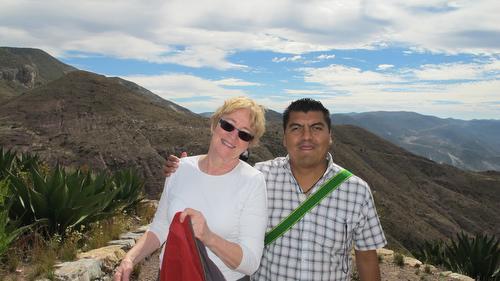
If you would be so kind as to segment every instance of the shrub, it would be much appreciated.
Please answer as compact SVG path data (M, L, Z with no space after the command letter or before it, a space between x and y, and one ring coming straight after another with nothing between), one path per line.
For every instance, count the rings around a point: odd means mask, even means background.
M2 180L0 183L0 258L4 255L9 248L11 244L22 232L26 230L30 226L19 227L17 222L10 220L8 215L10 207L10 202L7 202L8 182L7 180Z
M8 172L12 171L15 164L16 158L16 154L10 150L6 151L2 148L0 146L0 179L1 179L5 178L8 174Z
M440 266L444 265L444 261L445 253L444 255L445 247L445 243L439 240L437 241L425 241L422 246L421 244L418 248L417 252L413 254L422 262L435 265Z
M479 281L494 280L500 280L500 275L498 271L500 267L500 253L499 240L493 236L489 237L488 235L479 234L472 238L463 233L457 234L456 240L451 240L449 244L446 247L446 253L445 266L450 269L469 276Z
M424 270L425 273L427 274L431 274L431 267L429 265L425 265Z
M89 173L84 174L78 170L68 174L61 167L57 166L47 175L41 174L37 169L33 169L28 172L27 179L11 176L11 189L15 199L11 208L11 217L19 219L24 225L39 223L46 226L49 235L57 233L63 235L68 227L74 227L80 224L97 220L110 214L104 212L118 191L112 186L112 182L106 179L105 174L100 174L94 177Z
M399 253L395 253L394 256L393 260L394 264L395 264L401 267L404 266L404 257L403 255Z
M500 279L500 249L499 240L494 236L489 237L488 235L479 234L474 237L470 237L463 233L456 235L456 239L452 239L447 243L442 241L426 242L423 245L415 254L419 259L431 264L443 266L450 270L472 277L479 281L488 280L494 281Z
M18 155L17 153L10 150L5 150L0 146L0 179L6 178L12 174L18 176L22 172L27 171L31 169L37 169L42 163L37 155L32 154L28 153L22 153Z
M144 198L142 194L142 191L144 184L143 180L141 179L136 171L132 169L127 169L116 172L113 176L112 179L115 185L115 187L118 191L110 204L106 210L121 210L133 207L140 201Z

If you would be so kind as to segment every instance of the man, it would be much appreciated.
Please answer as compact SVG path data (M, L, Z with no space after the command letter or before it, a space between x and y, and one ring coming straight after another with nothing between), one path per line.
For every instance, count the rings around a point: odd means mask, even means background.
M286 232L265 248L259 269L252 277L252 280L264 281L287 280L308 280L312 281L327 280L349 280L351 257L350 252L353 243L355 248L356 263L360 280L365 281L380 281L380 273L376 249L385 246L386 240L374 204L373 198L368 184L356 176L352 176L324 199ZM319 101L305 98L293 101L285 111L283 117L284 138L283 143L289 154L285 157L280 157L267 161L258 163L254 166L264 174L267 186L269 219L267 230L271 230L285 218L311 194L315 193L322 184L343 169L333 162L332 155L328 152L332 142L330 113ZM166 175L175 170L176 164L171 156L165 169Z

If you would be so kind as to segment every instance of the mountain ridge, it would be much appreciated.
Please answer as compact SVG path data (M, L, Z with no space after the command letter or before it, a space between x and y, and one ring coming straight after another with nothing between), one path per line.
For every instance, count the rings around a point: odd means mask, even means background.
M462 169L477 171L484 170L500 170L500 120L464 120L449 118L445 119L411 112L396 111L392 112L384 111L344 114L332 114L332 120L334 124L347 124L359 126L372 132L385 139L414 153L441 163L451 164Z

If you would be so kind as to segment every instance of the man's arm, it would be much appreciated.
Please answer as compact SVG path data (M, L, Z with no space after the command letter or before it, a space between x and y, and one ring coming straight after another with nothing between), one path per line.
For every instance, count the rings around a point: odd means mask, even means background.
M164 175L167 177L170 177L177 169L181 158L186 157L187 157L187 152L182 152L179 159L179 157L178 157L174 155L169 155L166 160L167 160L164 167L163 168Z
M355 250L356 263L359 276L361 281L380 281L381 279L377 253L376 250L372 250L364 251Z

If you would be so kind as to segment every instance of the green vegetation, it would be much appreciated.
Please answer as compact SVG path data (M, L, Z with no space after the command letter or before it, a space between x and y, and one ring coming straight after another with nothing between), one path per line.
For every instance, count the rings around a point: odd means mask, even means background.
M471 277L477 280L482 281L490 280L493 281L500 280L500 241L494 236L479 234L474 237L470 237L464 233L461 233L456 235L456 239L452 239L447 243L442 241L426 242L414 255L424 262L444 267L448 269Z
M63 167L57 166L51 170L41 163L37 157L24 154L20 157L12 156L13 152L0 152L4 161L0 166L2 170L0 173L10 180L9 188L12 196L9 217L25 225L31 225L36 224L44 227L48 237L55 234L64 235L68 228L76 228L81 225L86 225L99 220L110 217L126 208L134 205L142 199L142 192L143 183L135 171L131 170L119 171L111 177L102 171L95 175L89 172L84 172L79 169L72 171L66 171Z
M425 265L424 270L425 273L430 274L431 272L431 267L429 265Z
M136 217L139 212L138 204L143 198L142 190L144 185L143 181L135 170L129 169L110 174L105 172L92 173L83 169L68 170L58 165L51 168L40 160L37 156L26 153L20 154L0 148L0 272L14 271L22 261L32 265L28 277L29 281L41 276L53 280L53 266L56 261L74 260L78 251L84 251L103 246L110 240L117 239L119 234L130 229L132 225L138 223ZM148 210L139 210L147 215L150 220L152 211Z
M420 246L415 256L423 262L430 264L437 265L444 265L445 259L445 244L441 241L425 241L423 245Z
M404 265L404 257L403 255L399 253L395 253L393 257L393 263L401 267L405 266Z
M0 258L7 251L10 245L22 232L26 230L30 226L19 227L17 222L11 220L8 215L10 206L10 203L7 203L8 190L8 186L9 182L5 179L0 181Z

